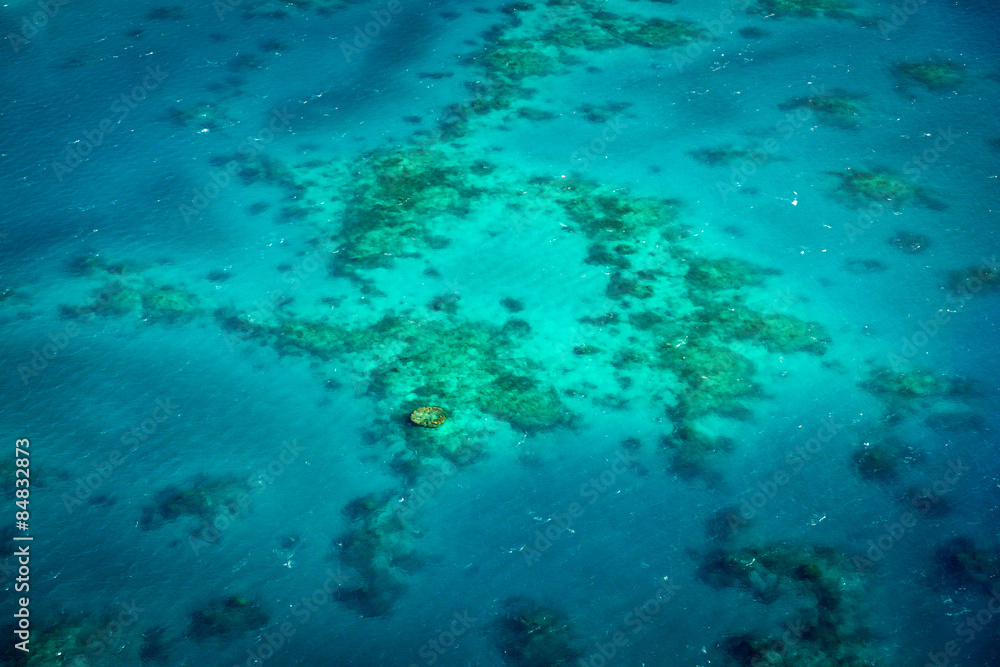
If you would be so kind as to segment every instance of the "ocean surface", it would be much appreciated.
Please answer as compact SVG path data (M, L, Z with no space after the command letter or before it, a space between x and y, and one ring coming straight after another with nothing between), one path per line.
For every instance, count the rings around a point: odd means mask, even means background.
M142 1L8 0L0 10L0 291L3 488L3 665L705 666L1000 665L1000 113L1000 5L985 0L485 1L221 0L163 6Z

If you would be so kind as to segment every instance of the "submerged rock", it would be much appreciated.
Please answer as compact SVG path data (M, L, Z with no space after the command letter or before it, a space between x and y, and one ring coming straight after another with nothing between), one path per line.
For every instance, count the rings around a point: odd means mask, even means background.
M920 253L926 250L930 244L930 238L925 235L905 231L901 230L888 240L889 245L907 254L915 254Z

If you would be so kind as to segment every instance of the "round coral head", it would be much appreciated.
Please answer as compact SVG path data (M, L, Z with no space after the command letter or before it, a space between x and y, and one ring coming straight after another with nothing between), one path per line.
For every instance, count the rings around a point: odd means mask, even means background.
M432 406L426 406L424 407L419 407L410 414L410 419L413 423L423 427L434 428L438 427L444 423L446 419L446 414L443 408Z

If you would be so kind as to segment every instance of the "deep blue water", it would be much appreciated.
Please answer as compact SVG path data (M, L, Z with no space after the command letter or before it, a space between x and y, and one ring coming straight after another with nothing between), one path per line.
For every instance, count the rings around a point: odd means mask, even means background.
M872 662L805 661L807 640L794 641L758 664L1000 664L1000 622L989 609L1000 580L1000 410L997 254L1000 247L999 6L988 2L858 2L852 19L779 17L745 12L741 3L598 2L607 12L688 20L713 32L700 48L578 50L553 73L522 80L548 120L486 116L455 145L432 130L451 104L466 102L486 70L469 57L489 45L496 25L520 37L500 2L330 3L325 10L288 3L200 3L164 8L145 2L52 5L35 33L23 26L41 11L37 3L11 0L0 9L0 188L0 321L3 325L0 422L5 440L31 439L30 530L17 530L12 501L4 525L3 614L8 626L17 606L12 536L31 534L31 653L21 655L5 630L4 660L30 665L238 665L255 655L274 665L402 665L603 664L599 646L624 636L607 665L741 665L727 637L775 637L789 619L835 619L838 646L864 647ZM333 185L315 185L308 198L330 198L301 217L280 214L293 199L277 184L222 176L227 161L250 150L302 177L347 184L372 153L414 142L493 162L498 189L534 176L585 178L608 190L677 201L691 257L736 258L775 271L763 283L740 290L741 304L821 324L831 339L823 354L779 351L741 339L730 346L754 361L760 390L742 421L708 413L698 424L734 445L693 475L672 464L670 392L648 395L663 368L633 368L631 387L618 383L606 356L575 353L580 345L615 346L645 335L627 321L643 305L617 306L605 295L611 269L585 260L588 240L546 215L518 223L498 204L510 191L477 201L448 232L449 243L362 273L369 285L332 275L315 238L336 233L347 197ZM484 458L431 479L408 478L392 465L407 415L385 413L400 397L370 387L397 340L349 355L282 354L273 340L247 340L224 330L216 310L265 311L281 296L294 298L285 313L347 327L369 326L383 316L502 325L510 316L500 299L519 299L533 334L505 362L559 388L574 419L551 428L519 429L454 397L455 422L486 443ZM352 499L391 492L413 508L402 537L420 564L388 568L403 587L384 614L366 614L327 593L358 581L342 553ZM771 601L749 584L720 585L704 573L716 550L782 549L813 554L827 546L843 557L845 599L831 616L789 571ZM204 510L224 528L209 541L197 541L201 518L164 516L160 525L143 524L170 488L190 489L200 477L248 480L252 502L231 518ZM72 317L65 307L87 304L120 262L131 285L173 285L194 294L199 306L180 318L144 317L142 307ZM517 596L563 613L574 652L534 661L503 648L505 601ZM919 197L865 219L832 173L881 169L923 189ZM876 370L928 373L953 389L919 396L885 396L860 387ZM205 638L199 610L232 596L250 600L264 615L259 622ZM789 99L840 92L859 97L857 124L839 127L819 112L780 110ZM961 82L935 90L899 76L895 66L912 60L959 63ZM855 459L868 443L886 443L906 453L889 473L864 477ZM757 160L698 161L692 150L757 147ZM978 561L961 569L945 558L956 537L970 539ZM362 49L344 52L374 12L391 18ZM749 526L720 539L712 520L745 513ZM907 503L907 492L937 483L932 512ZM971 269L987 284L956 297L954 273ZM579 321L617 308L625 324L600 330ZM903 252L888 240L902 230L923 237L921 252ZM458 303L457 314L430 313L427 304L441 294ZM201 104L212 104L212 123L176 119ZM586 120L586 104L613 109L607 123ZM679 276L667 260L656 280L669 291ZM788 454L826 433L809 456ZM84 258L97 259L98 273L79 270Z

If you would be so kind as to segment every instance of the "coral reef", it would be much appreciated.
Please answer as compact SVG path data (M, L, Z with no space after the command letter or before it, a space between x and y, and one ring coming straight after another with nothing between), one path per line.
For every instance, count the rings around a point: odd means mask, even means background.
M884 663L878 660L879 653L871 648L872 634L864 629L850 635L830 626L796 624L789 622L788 626L802 631L801 639L790 635L788 630L769 636L759 636L751 634L743 634L725 638L721 645L728 658L739 667L758 667L762 665L781 665L787 667L876 667Z
M71 268L76 274L100 280L103 284L93 290L91 300L83 305L60 305L61 316L73 318L100 316L109 317L121 317L135 312L143 321L176 322L190 321L201 313L200 299L186 288L163 284L149 277L151 271L128 262L111 262L99 257L87 258L76 259Z
M853 460L858 473L862 478L870 481L887 482L895 481L900 476L900 468L905 464L911 464L919 459L920 455L915 449L892 438L888 438L880 441L862 443L856 450L853 456Z
M870 392L888 399L902 400L944 396L954 391L957 387L953 381L946 378L939 377L925 371L896 372L885 368L872 371L869 378L859 385Z
M671 469L680 476L687 478L699 475L712 475L714 465L720 462L734 447L733 440L721 437L710 437L687 422L680 421L674 432L662 439L661 444L664 448L672 452Z
M676 240L684 235L678 221L677 202L672 200L645 198L632 195L624 188L612 190L600 186L592 182L576 178L553 179L535 178L532 182L539 198L557 203L576 228L596 242L611 243L632 242L651 235L666 240ZM623 246L627 255L629 246Z
M398 493L373 493L357 498L345 507L344 513L351 526L348 532L336 541L342 563L355 571L358 580L337 592L338 599L363 615L372 617L385 614L406 589L400 570L412 570L423 564L413 544L415 532L407 523L400 509Z
M507 663L519 667L571 667L583 654L578 648L566 615L557 609L523 597L513 597L505 600L500 615L494 623L495 644Z
M703 301L710 301L714 296L714 292L730 289L737 289L747 286L762 286L767 277L780 274L778 270L761 268L735 258L708 258L692 257L687 260L688 269L686 278L696 297L700 296L697 292L705 292Z
M778 313L763 314L741 305L717 303L704 307L699 315L699 319L706 329L711 329L724 340L736 340L749 341L764 346L768 351L781 353L804 352L822 356L826 351L827 344L831 342L830 336L819 323L802 321L792 316Z
M902 81L921 85L930 91L939 92L954 90L964 81L964 67L957 63L945 60L929 60L918 62L907 62L897 63L893 69L894 74Z
M925 235L901 230L888 239L888 244L906 254L916 254L924 252L929 246L931 242L929 237Z
M861 97L841 90L837 90L830 94L815 95L791 99L777 106L781 111L793 111L799 109L806 109L818 113L817 117L820 121L842 129L855 129L861 126L868 112L861 102Z
M847 169L841 172L829 172L840 179L840 190L849 206L860 208L874 202L888 204L897 210L901 205L918 199L921 195L921 191L909 181L903 179L885 170L876 169L867 171Z
M360 171L344 195L348 203L340 233L346 255L354 266L387 266L392 257L411 253L430 241L429 220L447 215L458 216L468 213L471 203L484 191L461 165L449 160L439 150L403 147L369 155L359 162Z
M865 626L860 602L864 593L864 579L847 556L826 546L770 546L711 551L705 556L698 572L700 578L713 587L738 587L746 590L761 603L772 604L781 599L798 608L784 625L795 630L743 634L727 638L721 643L726 656L735 664L748 667L763 663L788 665L796 667L870 667L879 663L873 633Z
M700 37L710 39L708 33L701 27L689 21L637 15L616 14L601 3L583 0L571 3L559 1L557 11L543 6L537 8L532 17L523 11L519 16L522 25L532 22L534 27L528 31L532 36L532 43L570 50L574 49L603 50L633 45L651 49L666 49L684 45Z
M663 49L680 46L696 39L700 36L705 37L705 31L695 24L686 21L670 20L655 18L651 18L639 21L635 20L620 30L619 35L627 43L655 49Z
M544 76L555 72L558 61L558 52L553 49L539 48L539 44L530 40L503 40L492 43L479 60L492 76L503 81L514 82L530 76Z
M213 131L232 126L236 123L228 115L222 105L212 102L201 102L188 107L175 107L170 111L171 119L178 124L198 129L203 132Z
M139 525L144 530L157 528L169 522L184 518L194 520L192 531L196 531L205 525L212 526L217 517L237 515L248 510L252 499L250 495L251 486L244 480L234 476L215 476L199 475L183 486L171 486L157 492L153 500L153 504L143 509Z
M100 656L120 653L128 644L126 633L123 633L121 624L110 615L105 617L87 614L63 614L56 622L43 626L31 635L30 650L27 654L17 650L0 652L0 658L4 659L4 663L19 667L85 667L110 663Z
M222 599L213 601L192 613L190 635L197 640L203 640L220 637L231 637L256 630L269 623L269 616L262 609L260 603L242 595L231 595Z
M603 303L580 319L580 336L564 344L571 359L538 361L540 346L557 344L526 319L515 318L499 326L465 319L459 295L452 291L374 322L346 325L332 316L320 316L302 301L251 318L233 309L218 309L216 319L225 329L285 354L310 355L318 362L337 361L357 370L354 386L375 400L378 415L370 438L385 448L395 469L411 480L445 462L464 466L486 455L480 424L503 422L524 434L569 424L593 405L616 408L637 400L651 401L671 416L675 435L670 446L677 470L707 465L716 457L697 453L732 445L723 439L707 445L697 420L710 415L747 419L750 411L744 401L760 395L746 344L758 347L754 352L823 354L830 339L823 327L788 314L761 312L743 302L748 289L762 287L775 272L732 258L703 259L688 248L679 202L637 194L571 175L556 177L528 175L487 161L466 139L478 129L495 129L521 117L532 94L525 82L579 66L573 49L667 48L706 38L703 28L687 21L615 13L600 3L585 0L544 5L517 3L504 8L505 23L485 33L487 44L465 62L479 71L471 100L446 109L433 135L416 134L412 142L345 161L286 163L264 155L243 163L241 175L247 183L261 181L281 189L294 216L286 221L315 228L314 246L328 249L330 275L352 281L371 304L381 304L380 271L400 260L429 260L464 225L478 223L484 209L498 222L490 235L538 227L579 234L586 243L586 261L607 274ZM449 418L435 428L415 428L404 416L426 406L445 406ZM585 120L607 122L625 109L624 104L590 104L577 108ZM727 147L705 159L761 159L761 148ZM624 392L604 391L583 375L584 365L592 373L603 373ZM508 297L500 305L516 314L524 305ZM429 265L423 275L438 279L442 274Z
M970 267L961 270L950 272L948 276L947 286L951 292L962 296L975 294L985 289L989 292L996 292L1000 286L1000 270L986 264Z
M573 49L667 48L706 38L703 28L687 21L616 13L601 4L584 0L543 6L519 2L504 8L505 23L486 33L487 45L466 62L486 75L471 89L474 99L446 110L433 141L416 137L412 143L341 164L286 164L259 158L240 173L279 186L304 214L294 222L315 225L318 245L338 248L331 256L330 273L354 280L366 294L378 297L376 268L391 266L397 258L423 257L446 244L455 229L485 206L506 222L497 234L510 227L545 226L586 237L589 264L608 268L605 295L616 310L635 310L604 327L597 315L579 319L589 332L566 346L575 360L586 359L593 372L612 373L618 386L668 409L677 435L699 432L693 421L713 413L743 419L750 413L742 400L758 395L753 362L732 347L751 343L770 353L823 353L830 338L820 325L783 314L758 312L742 303L743 290L763 285L774 272L734 259L701 259L682 244L686 235L677 201L642 196L577 177L531 176L497 166L472 153L464 139L473 131L522 117L519 106L532 96L524 81L577 67ZM457 294L436 296L426 307L364 326L345 327L337 321L283 312L253 321L229 311L217 314L224 327L288 354L309 354L320 360L346 359L363 371L366 392L379 404L374 438L389 448L395 469L411 477L435 459L464 464L481 458L483 438L469 437L469 427L489 415L527 433L571 423L569 405L581 402L596 385L580 384L580 363L538 364L534 324L517 318L499 328L463 320ZM432 405L448 406L449 419L435 429L415 429L391 417ZM624 110L623 104L581 105L578 110L585 120L606 122ZM751 146L706 159L760 159L762 151ZM630 399L609 394L590 399L597 404L620 406ZM501 305L514 314L522 305L509 298ZM337 204L321 206L333 192L340 193Z
M515 346L512 329L459 320L423 319L386 316L368 327L349 329L331 323L286 319L270 326L251 322L221 310L217 315L226 327L288 353L308 353L327 360L335 356L381 358L382 363L369 369L367 392L386 407L385 414L409 414L418 408L440 404L461 406L461 411L433 429L404 428L392 420L381 422L384 435L402 438L408 447L395 452L396 466L412 475L426 458L443 458L455 464L468 464L482 456L480 440L467 437L471 428L487 413L522 431L535 432L568 423L571 416L551 384L542 379L541 368L512 369L509 359Z
M770 150L764 146L741 147L729 145L712 148L703 148L690 151L689 154L698 161L712 167L721 166L739 170L743 163L749 163L759 167L777 159L774 155L776 149Z
M945 578L960 586L971 586L990 594L1000 583L1000 549L985 549L977 546L973 539L966 537L955 537L939 547L936 553L936 560Z
M667 343L661 348L658 360L659 364L671 370L684 383L676 406L672 411L674 418L693 418L713 412L724 414L738 414L746 409L737 399L759 395L759 388L753 379L755 368L753 362L728 347L699 339L689 339L684 344L674 345Z

